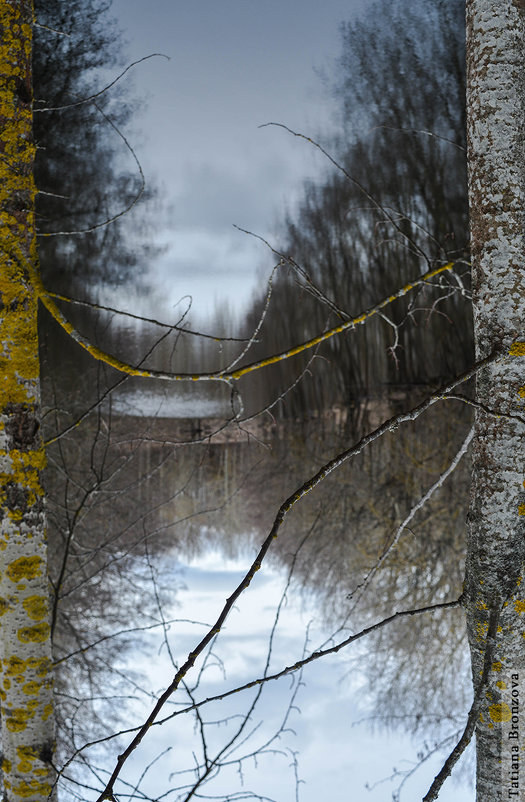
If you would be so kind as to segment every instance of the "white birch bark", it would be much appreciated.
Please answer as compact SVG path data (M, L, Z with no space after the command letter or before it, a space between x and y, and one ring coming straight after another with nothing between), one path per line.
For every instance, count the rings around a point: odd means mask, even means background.
M481 802L497 800L525 800L525 567L525 535L524 448L525 426L516 417L525 418L525 258L524 221L525 197L524 119L525 45L525 3L521 0L467 0L467 96L469 187L476 351L478 360L499 348L510 356L482 370L477 379L477 400L488 408L515 418L496 417L477 411L465 586L465 601L474 687L480 682L490 608L503 604L495 642L495 655L476 728L477 770L477 799Z
M0 473L0 643L1 675L0 679L3 801L45 802L52 794L54 775L51 763L54 744L51 646L50 635L43 490L39 479L45 458L39 430L40 403L37 322L37 300L29 277L28 264L36 260L33 168L31 55L33 10L31 0L1 0L0 5Z

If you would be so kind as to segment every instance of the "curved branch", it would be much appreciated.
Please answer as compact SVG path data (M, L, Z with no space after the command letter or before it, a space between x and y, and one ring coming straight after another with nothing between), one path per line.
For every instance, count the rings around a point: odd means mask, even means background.
M92 102L106 92L113 86L134 66L144 61L154 57L162 57L170 61L170 57L165 54L159 53L153 53L139 59L128 65L117 77L101 90L92 95L65 105L53 107L34 108L32 113L38 113L59 111L80 106ZM70 34L66 34L50 28L48 29L66 36L70 36ZM38 25L38 27L47 28L47 26ZM44 102L38 100L34 102Z
M435 802L442 786L472 738L483 700L482 696L486 685L493 660L496 634L503 600L499 605L492 608L490 615L485 650L482 677L476 690L471 708L469 712L466 726L460 739L448 757L424 798L422 802Z
M163 371L142 369L132 366L92 345L89 341L73 328L44 287L41 279L32 266L28 266L38 297L55 320L74 340L97 360L103 362L120 371L129 375L173 381L216 381L229 382L259 369L289 358L316 346L332 337L365 322L395 300L402 297L416 287L427 282L440 273L453 270L454 263L450 262L422 275L362 313L308 340L282 352L236 369L202 373L171 373Z
M141 184L138 191L135 196L125 208L111 217L101 222L87 228L67 231L47 232L43 232L37 233L37 237L42 237L44 238L57 236L80 235L92 232L105 227L111 224L128 213L137 204L144 192L146 184L145 177L139 160L133 148L125 136L115 124L95 102L95 107L123 141L135 161L139 172Z

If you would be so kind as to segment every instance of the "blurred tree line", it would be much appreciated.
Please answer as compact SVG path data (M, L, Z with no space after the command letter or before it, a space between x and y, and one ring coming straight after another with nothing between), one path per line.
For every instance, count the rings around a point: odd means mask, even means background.
M306 184L299 208L286 218L278 250L299 264L318 288L349 316L356 315L425 271L430 265L468 261L468 242L465 122L464 3L460 0L379 0L373 14L341 25L342 49L333 89L340 107L341 133L327 148L348 175L332 167L324 182ZM433 384L462 371L473 362L473 331L468 293L468 269L464 268L465 293L458 292L453 278L449 289L425 287L385 310L388 319L377 317L343 337L334 337L320 347L309 374L294 390L281 413L295 417L339 402L351 408L357 399L392 385ZM337 323L339 315L315 299L292 265L278 274L257 356L281 349ZM290 370L307 364L308 354L272 368L271 381L266 373L250 379L250 393L270 399L291 380ZM247 330L254 324L265 300L262 294L255 299L246 321Z
M74 0L66 5L60 0L35 0L36 25L34 36L34 132L37 148L35 172L38 193L37 204L40 267L47 288L60 293L85 293L102 283L121 283L135 274L148 243L131 236L131 227L125 217L111 225L100 225L127 207L140 193L142 180L120 134L131 122L134 109L124 82L116 84L110 91L99 94L109 73L114 77L127 66L120 34L115 20L107 15L112 4L106 0ZM44 236L64 231L73 233L68 236ZM142 202L153 195L149 187ZM82 235L74 234L91 228L95 230ZM93 95L97 95L92 101L84 102Z
M118 286L133 277L133 283L143 284L144 260L156 250L147 235L146 220L152 224L152 202L156 192L144 184L133 154L123 138L132 121L134 107L129 94L129 75L106 92L97 94L127 66L122 38L116 22L110 15L111 2L107 0L36 0L33 57L34 89L34 135L37 148L35 168L37 225L40 269L46 289L78 300L96 301L101 286ZM90 369L90 360L42 312L40 322L44 372L70 389L78 384L81 373ZM108 324L85 307L69 304L63 309L81 331L96 339L101 335L97 330ZM60 370L55 373L52 354L61 353ZM136 200L138 205L127 215L117 217ZM115 216L115 221L109 225L104 224ZM136 213L140 209L140 222Z
M283 397L272 409L278 417L301 418L339 405L349 412L354 425L361 425L364 402L375 396L407 393L410 388L437 385L473 364L473 337L470 292L465 136L464 4L461 0L377 0L375 12L341 25L341 50L331 87L339 109L339 131L330 141L322 143L340 166L328 165L324 180L305 184L299 207L289 212L281 227L274 249L285 257L274 275L271 295L262 326L243 361L250 362L281 351L365 310L430 268L453 261L455 274L446 274L395 302L372 320L309 351L241 379L238 385L250 415ZM160 333L148 326L115 325L107 331L108 318L97 317L98 333L111 351L137 363L148 353L147 365L188 372L221 368L243 351L243 344L200 339L183 331L193 327L222 336L251 336L267 304L267 288L262 285L239 323L224 305L204 327L180 312L179 328L156 345ZM105 181L104 211L110 214L111 200L124 197L135 188L129 175L111 189ZM114 278L132 270L137 258L125 246L113 262ZM95 254L105 238L119 237L119 227L112 233L104 229L91 234ZM81 248L76 241L72 267L81 276ZM92 219L80 202L77 219L84 224ZM95 117L101 131L99 111L88 105L81 113ZM101 276L108 261L93 259L93 268ZM224 388L213 387L211 395L222 401ZM62 249L53 239L44 241L44 248ZM120 103L119 113L125 121L129 108ZM60 202L44 198L45 202L58 209ZM181 394L192 393L188 387L179 387ZM298 140L297 147L314 147Z
M306 375L274 410L279 416L295 418L338 404L357 412L364 398L393 388L436 384L470 366L473 356L473 333L469 287L465 121L464 2L460 0L378 0L373 13L341 25L341 51L332 88L340 111L340 131L331 141L323 144L342 169L330 165L322 182L305 184L302 201L285 219L274 250L292 259L277 270L265 321L249 354L249 361L279 352L361 312L430 268L453 260L459 279L451 275L408 295L356 330L333 338L319 347L312 362L312 350L247 377L240 384L250 412L263 408L292 385L307 367ZM264 286L255 296L241 327L246 336L256 328L268 296ZM297 139L297 147L311 147Z

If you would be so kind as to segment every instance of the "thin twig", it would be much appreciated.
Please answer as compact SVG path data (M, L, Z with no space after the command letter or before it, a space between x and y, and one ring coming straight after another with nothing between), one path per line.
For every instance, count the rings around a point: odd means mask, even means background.
M249 342L252 338L240 338L209 334L193 330L180 325L166 323L153 318L150 318L112 307L93 302L73 298L56 293L46 291L47 296L70 304L108 312L122 316L128 317L138 321L165 328L205 339L210 339L216 342L233 342L244 343Z
M59 111L80 106L92 102L106 92L113 86L134 66L151 58L160 57L170 60L170 57L165 54L159 53L153 53L139 59L130 64L112 81L106 86L94 94L85 98L61 106L34 108L32 112L36 113L51 112ZM34 102L44 102L38 100ZM39 26L44 28L47 26ZM60 33L58 30L54 32ZM62 34L68 36L70 34Z
M37 237L48 238L46 237L81 235L93 232L99 229L106 227L127 214L139 201L145 190L146 182L142 167L138 158L133 148L125 136L116 125L100 107L94 102L95 107L122 140L132 156L137 166L140 177L140 186L138 191L134 197L123 210L101 222L87 228L66 231L46 232L41 232L37 233Z
M409 513L399 526L392 539L384 550L379 559L369 571L364 579L347 598L353 599L356 593L360 592L354 602L351 613L354 610L371 580L383 564L398 542L403 532L409 525L416 514L427 502L436 490L440 488L448 477L455 469L466 452L473 438L475 429L473 425L467 435L460 448L447 468L412 508Z
M519 415L507 413L493 409L482 403L461 394L447 394L444 398L444 400L458 400L493 417L512 421L516 421L525 424L525 417Z
M71 34L61 31L37 22L33 19L33 26L42 29L50 31L59 35L64 36L70 38Z
M464 153L466 149L453 140L433 132L421 129L414 129L391 126L383 125L379 125L370 129L369 133L373 131L381 129L416 134L424 135L441 140L452 145Z
M485 646L483 669L481 679L476 689L473 702L469 712L466 726L460 739L450 754L439 772L436 776L429 790L423 799L423 802L435 802L442 786L469 743L474 733L476 724L483 701L483 694L493 662L497 629L503 601L499 600L491 609Z
M375 197L370 193L362 183L353 176L318 142L312 138L302 133L295 131L285 124L273 122L269 122L259 126L259 128L272 127L282 128L293 136L304 140L320 151L337 170L351 183L358 188L373 205L377 209L384 214L387 219L401 236L403 240L409 243L417 254L422 258L430 265L430 261L428 255L420 245L402 229L399 223L399 213L395 212L395 216Z

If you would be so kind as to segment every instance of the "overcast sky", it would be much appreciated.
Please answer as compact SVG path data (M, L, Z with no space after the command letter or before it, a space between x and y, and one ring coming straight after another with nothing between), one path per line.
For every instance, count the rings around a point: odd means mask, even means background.
M238 309L249 298L260 266L271 267L270 257L263 245L233 229L233 223L270 238L281 218L300 196L303 180L320 175L325 165L309 145L278 129L257 127L272 120L316 137L326 137L332 129L335 105L319 73L333 75L334 63L340 51L339 24L361 9L365 0L264 0L114 0L113 11L128 42L127 55L131 61L156 52L166 53L171 61L159 58L147 61L132 70L136 93L146 99L146 104L134 118L136 149L148 179L164 191L157 241L169 246L165 255L150 266L153 283L162 286L162 297L173 303L189 292L199 313L213 308L214 298L227 299Z

